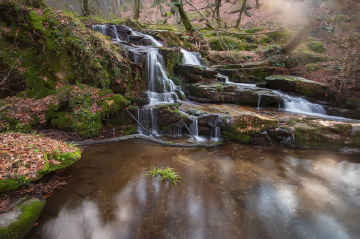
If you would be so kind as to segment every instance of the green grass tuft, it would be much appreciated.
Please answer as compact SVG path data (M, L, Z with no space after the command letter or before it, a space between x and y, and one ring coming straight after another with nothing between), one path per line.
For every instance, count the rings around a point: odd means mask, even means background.
M153 178L156 177L160 177L162 181L163 180L169 180L171 184L175 184L176 187L176 183L179 182L181 183L181 178L177 173L172 170L174 169L169 167L165 168L162 167L158 168L151 166L154 168L148 172L147 176L148 175L152 176Z

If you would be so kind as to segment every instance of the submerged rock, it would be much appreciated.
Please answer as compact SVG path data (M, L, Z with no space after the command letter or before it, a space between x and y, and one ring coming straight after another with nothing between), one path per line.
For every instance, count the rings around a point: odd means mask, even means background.
M289 76L276 75L270 76L265 78L266 82L266 87L268 88L282 90L282 91L295 92L307 96L319 99L324 99L328 97L329 93L329 88L327 85L323 84L300 77L294 76Z
M44 208L47 201L40 195L38 197L22 199L12 204L8 208L8 210L0 214L0 238L23 238L32 228L38 219Z

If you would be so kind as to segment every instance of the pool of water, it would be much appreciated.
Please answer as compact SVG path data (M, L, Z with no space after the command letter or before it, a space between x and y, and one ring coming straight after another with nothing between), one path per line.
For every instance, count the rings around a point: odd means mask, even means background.
M81 160L66 171L67 183L64 190L58 190L48 199L46 208L40 219L40 223L27 238L181 238L351 238L357 238L360 234L360 160L355 157L340 155L329 151L301 150L290 150L279 147L261 147L230 143L212 149L196 148L176 148L161 146L141 140L131 140L125 142L93 146L86 149ZM182 178L182 183L175 186L146 175L152 167L172 167Z

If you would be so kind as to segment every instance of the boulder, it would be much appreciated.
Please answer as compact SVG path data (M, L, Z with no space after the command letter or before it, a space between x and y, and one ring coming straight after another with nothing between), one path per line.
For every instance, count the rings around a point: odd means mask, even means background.
M327 85L323 84L300 77L294 76L278 75L274 75L265 78L267 88L282 90L282 91L295 92L306 96L311 97L318 99L326 99L329 94L329 88Z
M182 79L184 83L188 83L209 82L215 82L218 76L218 72L214 70L203 68L205 67L191 65L177 64L174 69L174 73Z
M221 83L205 84L196 83L186 86L186 93L188 93L188 99L201 103L230 103L240 105L245 105L257 107L259 106L264 107L272 106L274 107L278 107L282 100L280 96L273 92L258 88L241 88L234 85L222 84Z
M6 211L0 214L0 238L22 238L31 230L33 226L37 221L45 206L46 200L40 195L36 197L22 199L10 205Z
M145 38L144 36L138 35L130 35L128 39L128 41L137 45L141 45L145 46L152 45L152 43L151 39Z

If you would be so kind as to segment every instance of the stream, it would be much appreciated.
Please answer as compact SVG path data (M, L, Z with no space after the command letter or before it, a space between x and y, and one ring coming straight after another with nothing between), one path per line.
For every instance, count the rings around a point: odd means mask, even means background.
M212 149L163 147L143 140L130 140L125 142L92 146L86 149L81 160L66 170L64 174L67 184L63 190L56 190L48 202L39 222L27 238L107 238L274 238L300 238L335 239L357 238L360 233L359 223L360 219L360 164L355 156L341 155L328 151L306 150L291 150L280 147L261 147L230 143ZM153 167L172 167L182 178L182 182L174 186L146 174Z

